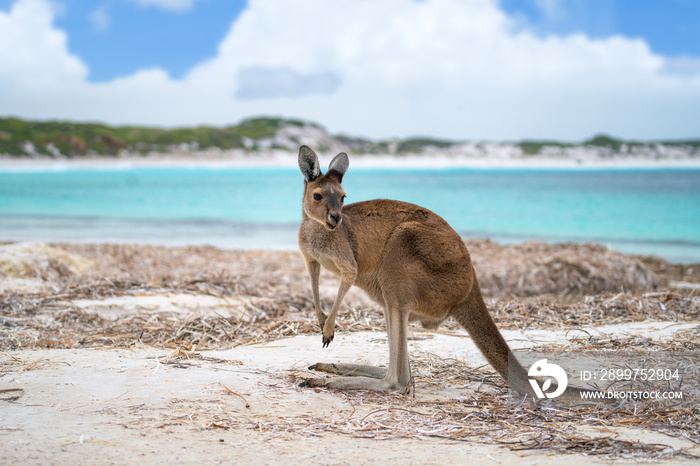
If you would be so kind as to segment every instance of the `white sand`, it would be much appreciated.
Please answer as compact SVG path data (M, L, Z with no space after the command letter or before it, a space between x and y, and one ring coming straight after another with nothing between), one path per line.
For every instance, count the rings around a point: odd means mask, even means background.
M343 396L325 390L301 389L286 377L319 360L380 363L388 358L385 333L362 332L338 334L330 347L322 351L320 336L300 336L275 342L201 353L212 360L198 360L186 369L162 363L173 351L153 348L9 351L0 356L0 389L15 388L25 390L17 401L0 401L0 464L190 464L195 463L278 464L282 462L320 464L505 464L598 464L606 461L579 454L553 455L541 451L515 452L502 446L473 442L460 442L426 437L386 440L351 437L334 433L308 435L276 431L268 427L281 418L316 416L340 421L364 416L382 406L351 406ZM476 367L485 363L466 334L421 333L421 339L410 340L411 352L431 352L443 358L459 358ZM663 444L700 455L700 445L650 431L607 425L600 429L589 427L584 430L588 435ZM591 334L623 337L629 334L642 335L655 340L671 340L677 331L695 327L699 324L640 323L584 329ZM569 332L540 330L503 333L514 347L525 347L574 337ZM438 389L418 388L417 398L447 400L464 396L463 389L447 385ZM218 419L242 416L251 427L225 430L212 427Z
M700 168L700 158L658 158L627 156L618 156L602 159L590 154L584 154L578 158L537 156L515 157L496 153L488 156L473 156L438 153L432 154L410 154L406 155L378 154L366 155L350 154L353 168L416 169L474 168L479 169L506 169L517 168L550 169L570 168L583 169L608 169L645 168L649 169L672 168ZM0 157L0 171L35 171L78 169L125 169L151 167L241 168L245 167L290 168L297 168L297 154L292 151L272 151L259 154L234 150L200 154L154 154L146 156L100 157L84 157L73 159L51 159L46 157L28 158L18 158ZM320 155L330 159L331 153Z

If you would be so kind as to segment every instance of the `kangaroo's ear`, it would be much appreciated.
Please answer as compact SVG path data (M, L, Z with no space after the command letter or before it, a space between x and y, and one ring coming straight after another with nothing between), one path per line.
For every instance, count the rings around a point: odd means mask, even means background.
M347 154L343 152L341 152L333 158L329 165L328 176L336 176L341 183L343 177L347 170L349 166L349 160Z
M302 145L299 150L298 161L299 167L306 181L309 182L313 181L321 175L318 158L315 152L309 147L305 145Z

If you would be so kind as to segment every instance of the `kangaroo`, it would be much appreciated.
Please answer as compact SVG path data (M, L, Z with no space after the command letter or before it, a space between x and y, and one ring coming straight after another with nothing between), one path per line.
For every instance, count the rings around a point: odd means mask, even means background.
M333 158L325 175L321 173L317 154L304 144L299 150L298 163L304 178L303 209L298 241L311 281L314 307L322 332L323 347L327 347L334 338L335 320L342 300L352 284L358 287L383 308L389 343L389 363L387 368L368 365L316 363L308 369L334 374L338 377L308 379L302 386L342 389L365 389L386 392L408 392L413 384L407 346L408 321L418 321L426 328L434 329L450 316L466 329L486 359L511 386L524 396L533 394L526 370L512 357L510 349L494 322L482 297L469 252L461 238L440 216L425 208L409 203L391 200L373 200L344 205L346 195L340 184L349 166L348 154L340 153ZM319 296L319 275L322 266L340 278L340 285L328 316L323 312Z

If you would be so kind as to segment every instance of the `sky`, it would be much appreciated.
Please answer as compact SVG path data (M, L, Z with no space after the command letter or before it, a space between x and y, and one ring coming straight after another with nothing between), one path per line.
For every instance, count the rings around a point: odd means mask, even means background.
M0 116L172 127L202 125L226 126L259 115L306 119L321 124L332 133L379 139L395 137L427 136L458 140L510 140L539 139L579 141L600 133L633 140L700 139L700 1L692 0L71 0L0 0Z

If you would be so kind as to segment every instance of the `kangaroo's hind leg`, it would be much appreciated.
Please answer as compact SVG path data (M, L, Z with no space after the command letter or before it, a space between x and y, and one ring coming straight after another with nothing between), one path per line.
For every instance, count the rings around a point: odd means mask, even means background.
M386 392L407 392L411 389L412 381L407 345L408 321L408 312L401 312L398 305L392 305L386 314L387 320L389 351L389 364L387 368L350 364L315 364L312 368L335 374L342 374L342 376L326 378L310 378L301 386L324 387L343 390L356 389L372 390Z

